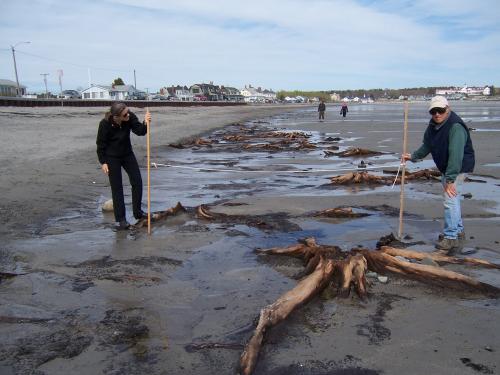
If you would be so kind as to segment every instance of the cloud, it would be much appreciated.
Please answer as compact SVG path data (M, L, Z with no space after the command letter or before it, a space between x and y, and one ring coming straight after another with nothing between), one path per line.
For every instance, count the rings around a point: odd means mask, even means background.
M56 87L56 69L64 69L64 83L71 87L86 86L89 66L93 82L108 84L118 75L131 84L135 68L139 87L153 89L172 84L191 84L202 81L241 87L247 83L275 89L332 89L370 87L402 87L469 83L488 84L496 77L495 61L500 57L499 28L495 19L499 6L495 1L483 0L472 3L463 0L432 2L427 0L399 1L255 0L251 2L186 0L180 1L147 0L139 2L128 0L87 1L37 0L7 0L2 2L0 16L0 77L12 79L13 72L9 45L22 40L31 40L31 44L17 47L21 80L34 88L44 86L40 73L49 73L50 87Z

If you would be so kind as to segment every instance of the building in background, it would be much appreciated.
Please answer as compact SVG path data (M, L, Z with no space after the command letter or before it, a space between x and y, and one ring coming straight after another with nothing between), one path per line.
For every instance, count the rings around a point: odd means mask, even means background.
M86 89L81 92L81 99L91 99L114 100L145 100L146 98L145 94L141 91L137 90L133 85L113 85L109 86L101 85L93 85Z
M17 96L17 86L16 82L10 80L4 79L0 79L0 96L13 96L13 97ZM21 96L26 95L26 86L23 85L19 85L20 94Z

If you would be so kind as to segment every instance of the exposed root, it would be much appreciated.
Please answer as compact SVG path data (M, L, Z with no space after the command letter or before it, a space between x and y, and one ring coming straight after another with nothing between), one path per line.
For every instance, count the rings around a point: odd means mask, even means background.
M213 142L212 140L209 140L201 138L200 138L195 139L184 143L178 143L174 144L174 143L169 144L170 147L181 149L191 146L211 146Z
M406 171L405 174L405 180L440 180L441 172L435 169L426 169L415 172L410 172ZM397 174L397 171L383 170L382 172L386 174ZM396 179L396 184L400 184L401 183L401 179L399 176L397 180Z
M472 258L468 257L460 258L443 255L437 252L428 253L424 253L416 251L391 247L387 246L383 246L380 250L380 252L394 256L401 256L409 259L413 259L421 261L426 258L430 258L439 264L457 264L479 266L486 267L484 268L500 269L500 265L476 258Z
M372 175L367 172L350 172L343 175L335 176L330 178L332 184L342 185L351 184L359 184L363 183L368 184L389 184L393 182L391 178L379 176Z
M158 222L158 221L166 219L167 217L174 216L181 212L186 212L186 210L179 201L177 205L164 211L160 211L154 212L151 215L151 222ZM140 219L137 223L131 226L132 227L138 229L138 228L147 227L147 217L145 217Z
M344 157L358 156L371 155L380 155L384 153L376 151L375 151L359 148L350 148L342 152L334 153L335 156Z
M255 227L261 230L283 230L287 231L300 230L301 228L296 224L289 221L286 214L260 215L250 216L252 215L229 215L222 213L211 212L208 206L204 205L201 205L196 208L196 217L200 219L219 222L232 225L237 224L243 224L249 226Z
M252 374L256 365L265 332L269 329L285 319L296 309L305 303L311 298L319 293L327 286L334 271L333 262L329 260L323 259L317 266L313 273L300 281L296 287L279 297L277 301L261 310L259 321L252 337L247 344L240 358L240 364L241 374L246 375Z
M392 273L412 278L425 283L437 284L444 287L465 288L475 292L496 296L500 295L500 289L459 273L432 266L417 264L401 261L393 256L400 255L414 259L422 259L426 257L430 257L438 262L480 265L491 268L498 268L498 266L481 260L468 258L464 261L454 258L386 247L379 251L372 251L365 249L354 249L347 253L341 251L337 246L319 246L313 238L306 238L301 243L283 248L273 248L257 251L262 254L287 255L303 259L309 274L304 278L291 290L279 297L277 301L261 310L257 326L240 359L241 374L248 375L254 371L266 331L284 320L294 311L318 294L331 283L337 287L337 295L342 296L348 296L352 286L362 300L367 294L365 274L368 269L382 274L387 273Z
M480 282L475 279L456 272L432 266L401 261L393 256L380 251L358 250L365 257L368 263L368 268L371 270L381 274L390 273L401 275L426 283L438 285L444 287L449 287L457 289L463 289L464 287L471 291L482 293L488 295L499 295L500 289L488 284Z
M312 215L318 217L318 216L322 216L338 218L355 218L369 216L369 214L363 213L355 213L351 207L338 207L336 208L332 208L317 212Z

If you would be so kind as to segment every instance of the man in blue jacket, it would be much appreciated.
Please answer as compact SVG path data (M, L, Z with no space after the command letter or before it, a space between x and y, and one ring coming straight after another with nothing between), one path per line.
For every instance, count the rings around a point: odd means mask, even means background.
M462 246L465 239L464 227L461 215L460 198L462 185L465 178L465 174L473 171L475 160L475 156L468 127L459 116L450 109L447 99L442 96L434 96L430 103L429 112L432 117L423 138L423 142L419 149L411 154L407 153L402 156L403 161L410 160L414 162L424 158L430 153L437 167L442 174L442 183L444 191L444 231L435 248L447 251L449 255L455 254Z

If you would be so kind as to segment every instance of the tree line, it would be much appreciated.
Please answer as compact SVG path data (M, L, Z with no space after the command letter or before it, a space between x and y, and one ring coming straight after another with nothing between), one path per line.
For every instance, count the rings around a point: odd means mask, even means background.
M300 96L311 98L317 97L326 101L330 101L330 95L335 93L339 95L341 99L345 97L357 97L361 98L365 97L369 97L375 100L380 98L397 99L401 96L434 96L437 89L444 89L450 86L443 86L441 87L423 87L413 88L391 89L386 88L368 89L339 90L319 91L299 91L301 90L288 91L284 90L278 91L277 95L278 99L282 100L287 96L291 97ZM496 94L494 86L490 86L492 92L492 96Z

